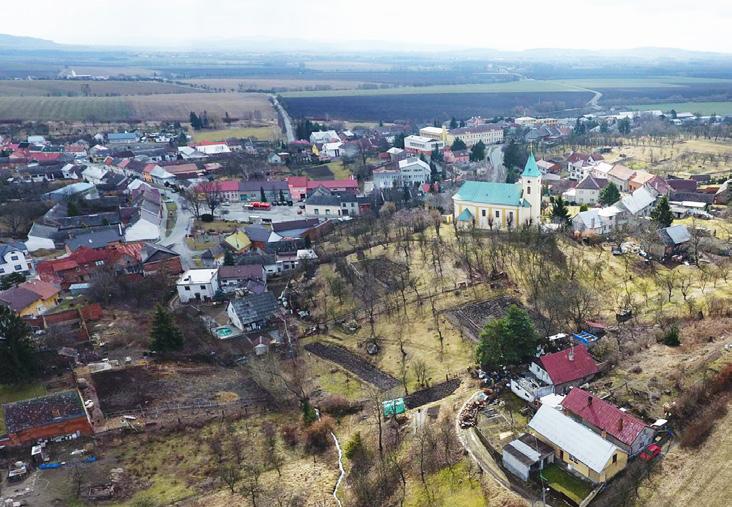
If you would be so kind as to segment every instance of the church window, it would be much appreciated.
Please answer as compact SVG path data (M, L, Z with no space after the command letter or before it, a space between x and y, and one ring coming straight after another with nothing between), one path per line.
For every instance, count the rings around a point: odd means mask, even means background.
M527 194L531 194L531 187L529 186L527 186Z

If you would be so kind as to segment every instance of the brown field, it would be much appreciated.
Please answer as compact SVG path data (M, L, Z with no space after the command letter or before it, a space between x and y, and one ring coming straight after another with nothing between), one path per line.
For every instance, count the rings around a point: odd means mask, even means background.
M152 81L80 81L58 80L37 80L33 81L21 80L0 80L0 96L83 96L82 87L89 86L90 96L97 96L104 97L109 96L144 95L178 93L188 93L195 91L190 87L177 84Z
M230 91L253 89L273 89L277 91L298 91L322 89L354 89L365 83L359 81L337 80L297 79L244 78L210 78L208 79L191 79L184 82L197 86Z
M170 93L166 94L107 97L0 97L0 120L71 121L98 121L102 122L155 120L160 121L188 121L190 111L207 112L210 119L221 118L228 112L231 117L247 119L257 111L261 113L261 119L267 121L275 119L276 115L265 94L225 93L193 93Z

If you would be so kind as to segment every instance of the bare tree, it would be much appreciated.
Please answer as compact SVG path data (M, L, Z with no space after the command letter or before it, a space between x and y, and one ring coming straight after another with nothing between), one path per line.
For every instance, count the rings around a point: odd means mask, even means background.
M222 192L219 184L215 181L210 182L206 182L199 184L199 190L203 195L204 202L212 215L215 215L215 212L224 201Z
M200 219L201 212L204 202L201 193L197 187L192 186L185 189L181 194L185 202L193 213L196 219Z
M420 386L424 388L428 386L428 370L427 365L425 361L421 359L417 359L413 361L412 366L417 382Z

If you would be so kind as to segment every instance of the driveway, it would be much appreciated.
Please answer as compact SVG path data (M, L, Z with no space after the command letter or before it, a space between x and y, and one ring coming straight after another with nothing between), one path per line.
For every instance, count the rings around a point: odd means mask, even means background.
M477 431L475 427L465 428L460 428L459 418L465 407L469 403L481 393L479 390L467 399L457 414L455 422L458 438L464 448L475 462L480 466L480 468L501 486L515 493L520 496L533 507L548 506L530 492L519 487L511 482L502 468L495 460L478 436Z
M166 229L157 244L164 246L169 247L177 253L181 255L181 261L184 269L188 269L194 266L193 260L193 256L199 253L191 250L184 241L187 234L189 233L193 223L193 214L188 210L187 205L181 195L166 189L167 190L163 190L166 198L175 201L176 205L176 223L168 235Z

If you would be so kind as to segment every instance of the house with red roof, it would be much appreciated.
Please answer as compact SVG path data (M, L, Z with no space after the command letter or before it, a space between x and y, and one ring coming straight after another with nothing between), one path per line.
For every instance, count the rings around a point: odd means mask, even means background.
M561 404L564 413L586 426L632 456L636 455L653 442L655 432L651 427L639 419L614 405L578 387L571 389L564 399Z
M537 379L546 384L552 386L554 394L564 394L572 387L581 385L592 379L600 370L584 345L577 345L558 352L545 355L535 359L531 364L529 370Z
M321 187L331 192L358 192L359 188L357 179L351 178L327 180L312 180L305 176L292 176L287 178L288 188L293 201L300 201L306 199L312 192Z

